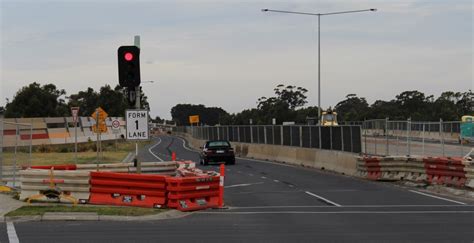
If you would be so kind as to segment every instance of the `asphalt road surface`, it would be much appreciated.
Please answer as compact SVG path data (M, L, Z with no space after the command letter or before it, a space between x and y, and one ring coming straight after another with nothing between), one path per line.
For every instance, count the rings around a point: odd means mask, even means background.
M474 204L470 201L436 195L410 188L406 188L387 183L373 182L328 172L263 161L237 158L236 165L226 166L225 191L225 202L229 209L200 211L184 218L149 222L20 222L13 225L20 242L268 242L419 242L474 242ZM169 136L161 136L154 139L155 143L140 151L139 157L143 161L170 161L170 151L176 152L179 160L189 160L198 161L198 154L187 147L181 138ZM3 222L0 226L0 242L8 242L7 226ZM218 170L218 165L210 165L202 168L208 170Z

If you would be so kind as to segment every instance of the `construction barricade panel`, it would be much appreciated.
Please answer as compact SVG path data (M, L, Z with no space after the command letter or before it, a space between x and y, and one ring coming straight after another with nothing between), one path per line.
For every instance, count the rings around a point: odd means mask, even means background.
M163 175L154 175L132 174L105 172L90 172L90 177L91 193L89 202L92 204L107 205L133 206L154 208L160 208L166 204L166 180L167 176Z
M169 208L174 208L181 211L192 211L210 208L214 208L218 207L219 193L219 176L200 176L196 177L167 177L168 205Z

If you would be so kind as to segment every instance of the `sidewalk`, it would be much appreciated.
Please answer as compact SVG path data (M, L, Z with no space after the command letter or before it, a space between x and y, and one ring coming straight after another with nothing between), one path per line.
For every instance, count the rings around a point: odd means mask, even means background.
M26 203L13 199L11 195L9 194L4 193L0 193L0 218L1 220L4 216L6 214L11 211L15 210L20 207L24 205L26 205Z

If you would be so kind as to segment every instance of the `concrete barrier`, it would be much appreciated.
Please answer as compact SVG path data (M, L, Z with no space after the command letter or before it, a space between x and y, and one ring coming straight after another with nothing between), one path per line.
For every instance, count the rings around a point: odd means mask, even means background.
M80 164L76 165L78 171L100 171L115 172L132 173L136 172L136 168L135 168L133 163L111 163L107 164ZM141 172L144 173L163 174L168 175L172 175L176 173L177 164L174 160L169 162L141 162Z
M231 142L232 145L237 156L285 163L290 164L303 166L312 168L323 169L355 176L357 172L356 159L353 153L344 152L340 151L324 150L307 148L287 146L260 144L254 144ZM180 136L185 138L193 148L197 149L205 143L205 140L196 139L188 134L178 133Z
M379 157L375 156L357 157L357 174L362 177L373 180L404 180L422 183L474 188L474 166L472 162L472 158L448 157L426 157L418 156L414 157L396 156Z

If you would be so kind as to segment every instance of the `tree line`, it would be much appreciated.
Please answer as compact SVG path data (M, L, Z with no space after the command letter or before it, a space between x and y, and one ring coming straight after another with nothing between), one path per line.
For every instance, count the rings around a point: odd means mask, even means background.
M348 94L344 100L337 103L333 108L338 114L338 121L361 121L375 119L405 120L409 118L419 121L438 121L442 119L446 121L459 121L463 115L474 115L474 93L470 90L463 92L446 91L436 98L432 95L426 95L420 91L404 91L389 101L377 100L370 106L365 97L359 97L355 94ZM211 125L244 125L248 124L265 125L272 124L272 119L276 119L276 125L285 122L294 122L298 124L307 124L309 119L317 119L318 113L318 106L312 106L304 107L307 103L307 89L290 85L286 86L281 84L274 89L274 96L257 98L257 107L231 114L219 107L207 107L203 105L183 104L178 104L171 109L172 119L179 125L189 125L188 116L193 115L200 115L200 124Z
M97 91L90 87L85 90L68 96L64 89L59 89L53 84L41 85L35 82L23 87L16 93L11 101L7 99L4 114L5 118L19 118L42 117L52 117L71 116L71 107L80 107L79 116L89 116L94 112L96 108L100 106L107 112L109 116L117 117L124 116L126 109L134 109L128 102L124 89L117 85L114 89L109 85L104 85ZM141 99L141 106L145 109L149 109L149 105L146 95L142 94Z

